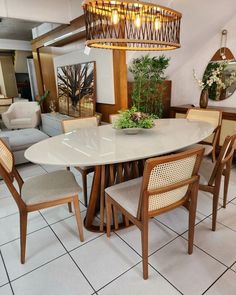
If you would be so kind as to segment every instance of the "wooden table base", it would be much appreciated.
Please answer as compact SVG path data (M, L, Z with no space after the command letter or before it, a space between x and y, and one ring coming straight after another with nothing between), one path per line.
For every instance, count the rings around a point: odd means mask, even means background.
M137 161L108 165L96 166L95 170L90 198L87 210L87 214L84 221L84 224L87 230L98 232L104 232L106 227L105 218L105 188L109 186L142 176L144 164L145 160L141 160ZM117 230L126 227L130 225L129 220L123 216L119 222L119 212L113 210L113 228ZM100 219L100 226L94 224L94 220L98 212Z

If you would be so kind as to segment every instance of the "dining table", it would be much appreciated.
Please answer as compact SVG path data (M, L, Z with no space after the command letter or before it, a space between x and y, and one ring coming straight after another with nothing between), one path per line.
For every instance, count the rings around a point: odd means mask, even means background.
M153 128L140 130L137 134L127 134L122 130L117 130L110 124L103 125L96 127L72 130L73 131L46 139L33 145L25 151L25 158L31 162L42 165L68 166L80 167L94 166L95 170L86 216L84 222L85 227L89 230L94 231L104 231L106 226L105 219L105 191L106 187L141 176L146 159L172 153L189 147L194 144L198 143L213 133L215 127L210 124L202 121L183 119L157 119ZM125 226L129 226L129 221L122 216L117 217L118 212L114 212L114 220L119 218L119 228ZM100 223L97 224L96 219L97 215L100 219Z

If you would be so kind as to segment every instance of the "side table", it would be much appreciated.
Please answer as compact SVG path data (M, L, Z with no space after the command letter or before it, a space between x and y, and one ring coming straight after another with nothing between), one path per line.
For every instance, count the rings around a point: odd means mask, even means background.
M42 126L41 128L43 132L50 136L55 136L63 133L61 122L66 119L71 119L72 117L55 112L56 113L45 113L41 114L42 122Z

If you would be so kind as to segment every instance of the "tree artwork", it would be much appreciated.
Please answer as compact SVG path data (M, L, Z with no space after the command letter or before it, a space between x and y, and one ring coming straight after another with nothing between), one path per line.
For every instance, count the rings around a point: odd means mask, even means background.
M95 62L88 62L79 64L63 66L64 67L58 67L57 74L58 88L59 110L61 113L76 117L84 117L93 116L95 111Z

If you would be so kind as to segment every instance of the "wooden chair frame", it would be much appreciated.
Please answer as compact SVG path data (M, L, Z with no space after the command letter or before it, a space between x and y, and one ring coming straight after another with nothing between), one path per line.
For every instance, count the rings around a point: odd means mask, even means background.
M236 139L236 134L229 136L227 136L222 147L218 158L208 182L208 184L199 184L199 189L203 191L211 193L213 195L212 226L212 230L214 231L216 230L217 212L219 200L219 195L222 175L226 178L224 180L223 207L226 208L228 188L232 164L234 153L234 143Z
M86 167L82 168L78 166L76 167L75 167L81 174L82 178L83 194L84 199L84 203L86 207L88 206L88 202L87 187L87 175L95 171L95 167ZM67 120L62 120L61 125L62 123L62 129L64 133L66 133L65 126L65 122L67 121L78 120L82 120L86 118L74 118L72 119ZM88 118L94 118L92 117L85 117ZM94 116L96 119L96 120L98 119ZM69 167L68 168L69 170Z
M217 110L211 109L203 109L195 108L191 108L187 110L186 118L188 118L188 115L191 110L197 110L203 112L205 111L210 112L208 111L214 112L218 112L219 114L218 126L214 129L213 134L212 132L213 136L212 142L211 144L213 148L212 153L212 161L215 162L216 160L216 149L219 144L219 140L220 136L222 121L222 112ZM200 143L211 145L208 142L205 142L204 140Z
M67 203L70 211L72 210L71 205L73 203L75 211L75 215L79 232L80 241L84 241L83 228L80 211L78 195L74 195L66 197L62 199L55 200L36 204L30 205L26 205L24 201L22 200L21 195L21 190L24 182L14 164L14 157L11 151L13 162L12 172L9 173L0 162L0 174L2 177L13 197L17 205L19 210L20 220L20 234L21 256L21 263L24 264L25 262L26 243L27 227L27 219L28 213L46 208L47 208ZM13 184L14 179L16 179L18 185L20 190L19 194L17 190ZM2 144L10 151L4 142L0 138L0 143Z
M137 211L137 217L132 215L106 193L107 235L107 237L110 237L111 231L111 221L112 209L121 211L123 215L140 229L141 233L142 250L143 268L143 278L148 279L148 224L149 218L156 216L169 211L183 205L189 210L189 221L188 244L188 253L192 255L193 249L194 229L195 221L199 180L198 172L204 151L204 148L195 148L181 153L147 160L145 165L142 184L140 193L138 213ZM158 165L161 164L179 160L193 156L191 155L196 155L196 160L191 177L183 181L167 186L150 191L148 189L149 178L153 168ZM187 185L188 185L188 189L184 197L180 200L166 207L150 212L148 210L149 196L159 194L171 191Z

